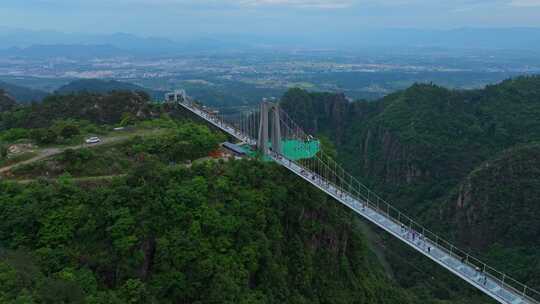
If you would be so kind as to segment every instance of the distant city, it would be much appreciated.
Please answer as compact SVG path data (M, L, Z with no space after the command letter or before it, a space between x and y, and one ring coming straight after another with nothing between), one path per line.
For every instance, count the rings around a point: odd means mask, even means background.
M332 40L318 43L307 43L300 48L290 39L270 45L258 45L253 38L227 42L211 39L175 41L157 38L143 38L128 34L121 34L88 36L24 31L20 33L0 34L0 81L50 93L77 79L97 79L116 80L134 84L152 91L164 92L184 87L196 98L206 103L219 106L235 106L255 103L264 97L282 95L288 88L297 87L313 91L341 92L351 99L376 99L407 87L416 82L433 83L450 88L475 89L515 76L540 73L540 53L533 42L531 34L540 32L532 29L502 31L492 30L434 32L426 36L424 32L412 31L382 32L379 39L371 34L345 48L342 40L333 48ZM501 47L493 47L494 41L500 42ZM31 44L47 40L49 44Z
M53 91L60 85L81 78L113 79L137 84L150 89L165 91L179 87L190 88L203 98L208 94L220 99L220 95L242 95L244 100L254 95L279 95L289 87L298 87L316 91L343 92L352 98L377 98L406 87L415 82L432 82L452 88L478 88L520 74L539 73L540 63L537 58L520 59L520 63L515 63L513 53L493 51L489 54L470 53L465 56L455 57L449 52L423 50L415 55L404 52L400 54L384 53L376 55L371 52L356 55L349 53L333 51L308 51L240 52L162 57L118 56L98 58L78 58L63 56L40 58L28 58L13 56L0 58L0 79L40 90ZM245 95L246 90L252 93Z

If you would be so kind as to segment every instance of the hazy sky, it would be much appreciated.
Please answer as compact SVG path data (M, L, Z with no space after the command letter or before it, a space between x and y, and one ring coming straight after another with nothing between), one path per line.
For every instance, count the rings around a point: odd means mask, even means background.
M352 31L373 28L426 28L433 29L467 27L540 27L540 0L0 0L0 27L57 30L68 32L102 33L107 32L130 32L150 35L173 36L228 33L233 34L275 33L328 32Z

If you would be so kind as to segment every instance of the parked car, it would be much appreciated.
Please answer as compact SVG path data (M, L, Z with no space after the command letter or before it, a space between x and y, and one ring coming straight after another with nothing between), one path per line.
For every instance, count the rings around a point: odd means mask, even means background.
M91 137L89 138L88 138L84 141L88 144L92 144L99 143L101 141L100 138L96 137Z

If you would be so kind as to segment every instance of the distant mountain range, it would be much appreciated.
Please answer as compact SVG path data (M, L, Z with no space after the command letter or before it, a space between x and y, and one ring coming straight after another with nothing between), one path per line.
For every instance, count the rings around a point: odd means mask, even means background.
M37 45L106 45L115 48L137 51L164 50L178 49L178 43L168 39L152 37L143 37L130 34L119 33L104 35L99 35L64 33L52 31L41 31L0 29L0 48L8 49L13 47L26 48Z
M83 57L90 54L96 57L102 56L135 55L139 56L158 55L172 55L187 52L198 52L202 50L236 49L249 47L250 45L236 40L229 42L223 39L218 39L211 37L198 37L176 41L171 39L156 37L144 37L132 34L122 33L95 35L65 33L50 31L11 30L0 28L0 55L7 56L40 57L63 56L71 57L76 56Z
M27 47L13 47L6 49L0 50L0 56L5 56L23 58L40 58L61 57L87 59L90 58L106 58L124 56L129 56L135 54L133 51L126 51L110 45L76 45L60 44L58 45L34 45Z
M82 34L47 31L14 30L0 28L0 55L5 56L49 57L54 56L85 56L154 55L173 55L205 51L216 52L214 51L257 49L288 48L317 49L317 48L350 50L372 48L434 48L469 49L517 49L540 52L540 28L464 28L449 30L389 29L353 30L336 34L306 33L299 35L283 33L268 34L256 36L252 35L212 35L192 37L178 37L174 39L155 37L144 37L127 33L104 34Z
M343 35L356 38L347 43L352 46L377 46L382 47L387 46L416 47L430 47L470 49L482 48L485 49L515 49L540 50L540 28L458 28L460 29L441 30L399 29L388 29L363 31L359 33L344 34Z

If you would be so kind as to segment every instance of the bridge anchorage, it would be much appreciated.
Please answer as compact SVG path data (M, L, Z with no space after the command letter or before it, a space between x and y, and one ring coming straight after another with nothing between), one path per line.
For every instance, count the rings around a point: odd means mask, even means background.
M240 114L230 118L197 103L183 93L181 98L172 98L181 106L207 122L243 142L246 146L254 147L266 158L277 163L332 197L356 213L403 242L415 250L500 303L507 304L540 304L540 293L486 264L427 229L388 203L357 180L322 150L319 141L307 134L280 108L278 103L263 101L259 110Z

